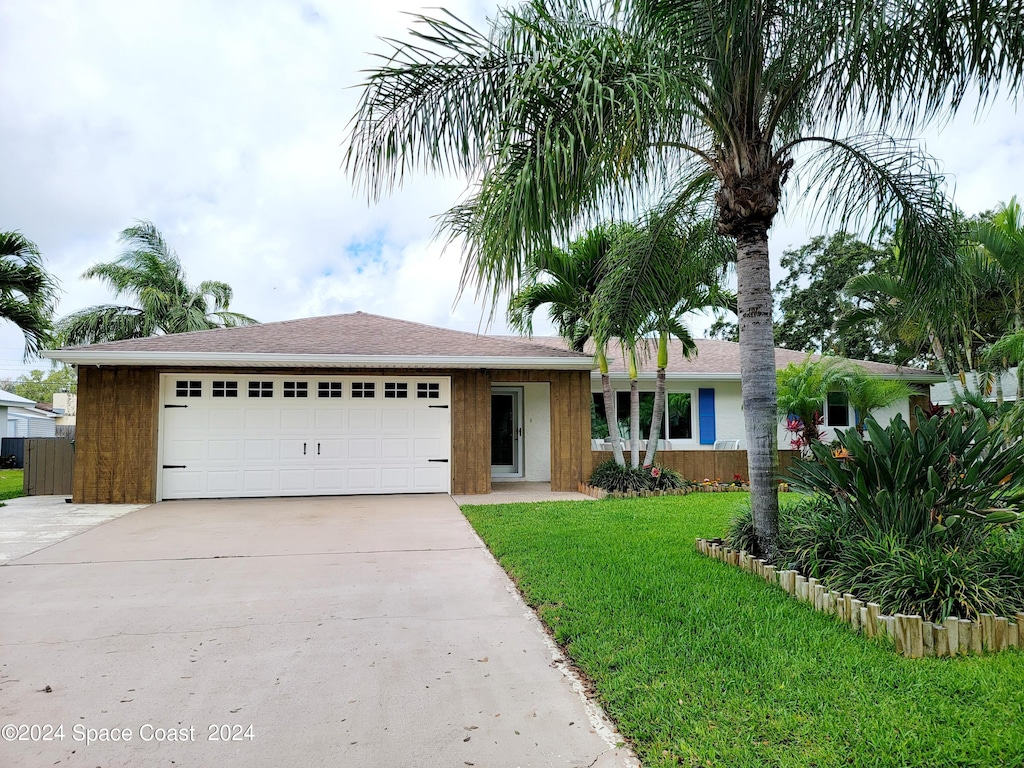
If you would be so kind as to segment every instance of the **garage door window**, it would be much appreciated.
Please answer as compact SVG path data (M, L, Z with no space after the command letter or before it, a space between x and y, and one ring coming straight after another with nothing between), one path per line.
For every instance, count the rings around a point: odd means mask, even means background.
M438 383L419 382L417 385L417 398L422 399L439 399L440 395L440 388Z
M238 398L238 383L235 381L212 381L212 396L215 398Z
M286 398L308 398L308 382L302 381L285 381L283 384L283 396Z
M249 381L248 386L248 396L251 398L269 398L273 397L273 381Z
M352 382L352 397L356 399L369 399L375 397L375 382Z
M343 383L339 381L334 381L330 382L318 382L318 397L323 398L342 398L343 394Z
M408 399L408 384L403 382L385 382L384 387L384 397L387 399Z
M177 397L202 397L202 382L194 380L180 380L176 382L175 393Z

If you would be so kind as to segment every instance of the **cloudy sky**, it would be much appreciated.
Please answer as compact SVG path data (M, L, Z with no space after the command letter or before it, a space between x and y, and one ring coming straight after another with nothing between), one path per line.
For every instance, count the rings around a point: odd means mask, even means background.
M419 177L379 205L369 206L341 170L347 123L355 108L360 72L372 62L368 52L384 50L377 37L402 37L418 0L302 2L298 0L126 1L37 0L0 3L0 230L18 230L37 243L64 290L59 314L111 300L103 285L78 279L88 265L116 257L118 233L136 219L152 219L181 257L191 281L226 280L235 290L233 309L267 321L360 310L470 331L480 328L481 308L468 296L453 308L461 265L457 249L445 253L433 239L434 217L454 202L464 186L459 180ZM923 137L954 183L956 203L971 214L1024 191L1024 119L1009 103L999 102L975 120L971 113ZM0 378L13 377L43 363L23 364L21 334L7 323L0 328ZM773 253L802 244L816 227L792 211L772 231ZM468 20L480 22L496 3L446 0L445 6Z

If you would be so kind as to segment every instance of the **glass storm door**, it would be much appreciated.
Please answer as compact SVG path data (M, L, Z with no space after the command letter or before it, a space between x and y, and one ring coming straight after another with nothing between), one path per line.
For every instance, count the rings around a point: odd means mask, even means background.
M522 389L512 388L496 388L492 390L491 407L491 455L492 477L522 477Z

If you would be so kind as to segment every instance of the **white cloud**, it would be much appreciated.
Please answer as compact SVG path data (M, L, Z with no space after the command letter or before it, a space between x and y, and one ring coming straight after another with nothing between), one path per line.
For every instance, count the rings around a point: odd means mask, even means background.
M61 314L110 299L104 287L77 279L89 264L117 256L116 234L138 217L153 220L181 256L192 280L221 279L235 287L234 309L267 321L358 309L473 331L481 323L481 311L469 295L452 310L461 267L457 248L443 255L432 237L435 216L459 198L461 181L417 176L378 205L370 205L341 170L347 123L354 111L362 69L373 63L367 52L385 50L378 37L403 37L417 0L323 3L280 0L180 0L176 2L42 0L0 5L0 95L5 106L0 115L0 229L18 229L37 242L65 289ZM965 115L927 141L956 179L960 206L973 213L1014 195L1024 163L1019 115L1000 102L975 126ZM20 333L0 325L0 377L22 372ZM804 242L807 228L796 218L775 227L773 250ZM462 17L478 23L496 4L476 0L444 4ZM368 246L376 259L357 255Z

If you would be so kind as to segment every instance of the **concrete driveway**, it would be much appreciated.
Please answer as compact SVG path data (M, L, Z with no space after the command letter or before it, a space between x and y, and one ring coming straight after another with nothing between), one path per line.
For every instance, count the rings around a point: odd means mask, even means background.
M0 567L0 766L335 766L406 768L433 766L635 766L628 750L613 747L617 737L580 694L533 617L448 495L207 502L167 502L144 508Z

